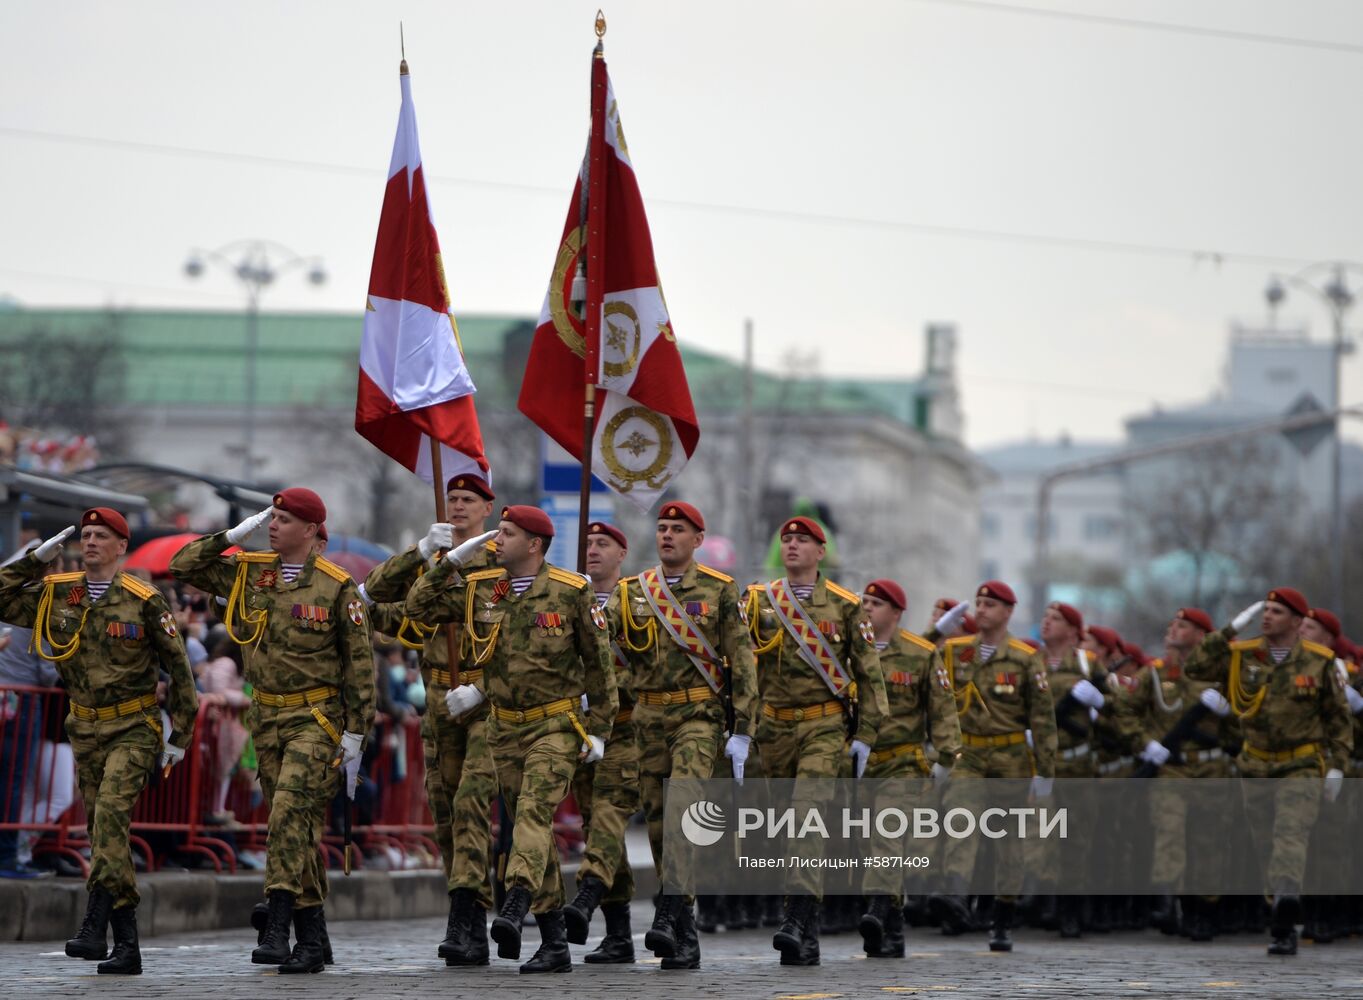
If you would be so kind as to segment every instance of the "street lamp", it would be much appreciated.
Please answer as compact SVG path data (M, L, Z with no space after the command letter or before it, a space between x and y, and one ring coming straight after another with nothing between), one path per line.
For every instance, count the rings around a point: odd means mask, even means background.
M1334 396L1328 403L1328 409L1338 410L1342 404L1342 357L1353 350L1353 344L1345 336L1345 317L1356 299L1346 280L1346 273L1350 271L1363 275L1363 265L1347 262L1323 262L1310 265L1293 275L1272 275L1264 293L1272 317L1287 295L1289 286L1306 292L1322 302L1330 312L1333 332L1332 344ZM1342 445L1338 415L1333 422L1331 469L1331 580L1332 608L1337 613L1344 613L1343 577L1344 525L1342 498Z
M259 300L264 289L272 285L279 276L291 270L306 268L306 277L310 284L320 287L328 278L320 257L304 257L277 243L263 240L244 240L227 244L215 250L192 250L184 265L185 275L191 279L197 279L203 275L209 264L217 265L237 279L247 294L246 397L244 429L243 481L250 482L254 477L253 462L255 427Z

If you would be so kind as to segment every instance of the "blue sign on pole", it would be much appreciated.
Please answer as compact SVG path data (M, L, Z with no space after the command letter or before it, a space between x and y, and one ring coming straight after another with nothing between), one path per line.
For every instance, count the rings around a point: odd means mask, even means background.
M546 435L541 434L541 507L554 523L555 533L548 552L548 562L561 567L576 570L581 476L581 464ZM609 488L593 475L591 482L589 501L589 520L610 523L614 522L614 511Z

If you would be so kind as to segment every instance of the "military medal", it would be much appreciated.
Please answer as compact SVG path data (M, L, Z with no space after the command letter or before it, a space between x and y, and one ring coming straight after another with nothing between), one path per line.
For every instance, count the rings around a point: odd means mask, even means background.
M166 611L161 614L158 620L162 629L172 638L176 637L178 633L174 617L170 611Z
M76 606L80 604L84 596L85 592L83 587L77 585L70 588L67 595L66 601L69 606Z
M607 620L600 607L593 604L590 609L590 613L593 623L600 629L605 630L607 627Z
M859 623L859 628L864 639L869 643L874 644L875 640L874 632L869 621L863 619Z
M273 588L276 584L277 576L277 571L273 569L268 569L261 572L258 577L256 583L257 589Z
M950 679L944 666L939 666L936 670L936 674L938 682L942 689L946 691L951 691L951 686Z

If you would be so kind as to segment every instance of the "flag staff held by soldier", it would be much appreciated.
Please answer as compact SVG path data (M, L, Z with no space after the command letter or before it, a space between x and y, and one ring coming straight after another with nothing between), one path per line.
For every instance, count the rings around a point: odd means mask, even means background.
M83 512L79 528L83 571L51 574L47 571L77 527L68 527L0 571L0 620L33 629L32 652L54 663L72 702L66 728L75 760L79 787L86 811L91 857L86 913L76 936L65 944L67 956L101 961L99 974L140 974L142 970L136 915L139 899L129 841L131 811L158 762L164 773L183 759L192 739L198 703L186 650L168 603L159 591L119 568L131 535L125 517L116 510L100 506ZM173 731L164 735L155 689L162 669L170 676L168 707ZM108 956L107 933L112 923L114 948Z

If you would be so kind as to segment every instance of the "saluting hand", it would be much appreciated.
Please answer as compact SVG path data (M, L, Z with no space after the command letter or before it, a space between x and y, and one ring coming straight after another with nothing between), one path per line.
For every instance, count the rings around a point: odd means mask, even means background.
M485 547L486 543L498 535L496 530L486 532L472 539L463 542L450 553L449 558L455 566L461 566Z
M269 520L273 513L273 507L268 507L263 510L246 518L227 532L226 537L229 542L235 545L240 545Z
M64 541L77 530L75 525L66 528L56 535L48 539L34 549L33 554L40 562L49 563L56 559L63 547Z
M1237 632L1243 630L1263 608L1265 602L1261 600L1255 603L1244 610L1232 620L1232 628Z
M438 522L430 525L427 534L418 543L418 550L423 559L429 560L438 550L453 548L453 530L450 524L443 522Z
M944 613L938 620L935 626L941 635L949 635L955 632L969 610L971 604L967 601L962 601Z

